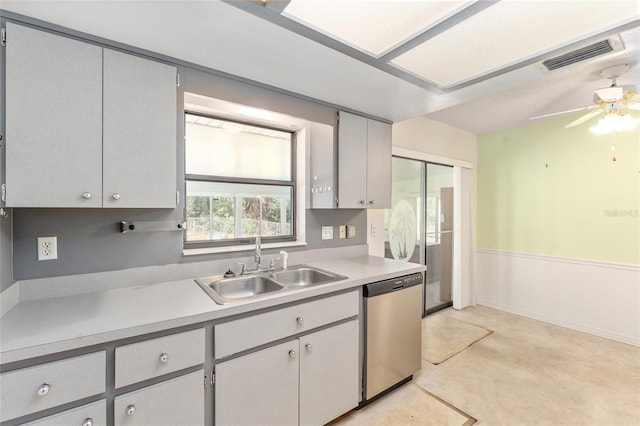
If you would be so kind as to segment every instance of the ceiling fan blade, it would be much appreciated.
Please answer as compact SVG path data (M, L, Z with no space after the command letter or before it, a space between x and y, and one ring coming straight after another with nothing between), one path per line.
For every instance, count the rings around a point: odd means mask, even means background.
M602 113L603 111L599 109L595 111L592 111L572 122L565 126L565 128L568 128L576 126L581 124Z
M590 106L582 107L558 112L540 115L539 116L529 117L529 120L534 120L561 115L565 114L593 108L597 106L590 105L592 106Z

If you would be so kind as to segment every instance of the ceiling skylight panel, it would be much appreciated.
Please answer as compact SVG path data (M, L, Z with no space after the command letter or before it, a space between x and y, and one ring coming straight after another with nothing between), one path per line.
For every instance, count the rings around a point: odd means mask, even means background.
M509 1L503 0L444 32L439 34L392 60L392 64L424 79L446 88L521 62L585 38L638 16L636 1Z
M474 1L415 1L351 0L292 0L283 11L282 15L374 57L379 57L428 29L436 25L472 3Z

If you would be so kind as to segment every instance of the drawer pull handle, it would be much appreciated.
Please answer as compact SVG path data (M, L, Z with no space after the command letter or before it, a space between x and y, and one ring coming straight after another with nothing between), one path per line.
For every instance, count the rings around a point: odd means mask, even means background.
M296 352L294 350L290 350L288 354L289 354L290 358L294 359L295 357L296 359Z
M120 194L118 193L114 193L112 196L113 199L115 200L119 200L120 198Z
M128 416L132 416L134 415L136 411L136 407L133 405L129 405L126 410L126 415Z
M305 348L309 351L313 350L312 349L312 345L310 343L306 343L308 344L305 344Z
M82 426L93 426L93 422L92 418L87 418L83 421Z
M92 194L88 192L84 192L82 195L83 198L86 199L90 199L92 198Z
M304 324L304 318L302 316L298 316L296 320L298 324L302 324L300 325Z
M168 361L168 354L166 353L162 353L159 357L159 361L162 363L167 363Z
M43 396L47 395L50 389L50 385L46 383L44 383L38 388L37 393L39 396Z

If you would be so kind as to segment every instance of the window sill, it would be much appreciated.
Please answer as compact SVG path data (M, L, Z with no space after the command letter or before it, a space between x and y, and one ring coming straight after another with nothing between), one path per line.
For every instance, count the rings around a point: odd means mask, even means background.
M227 253L232 252L255 251L255 245L239 245L237 246L230 246L212 247L192 249L183 249L183 256L201 255L206 254ZM305 246L308 244L304 241L293 241L289 242L265 243L261 245L261 249L268 249L279 248L294 247Z

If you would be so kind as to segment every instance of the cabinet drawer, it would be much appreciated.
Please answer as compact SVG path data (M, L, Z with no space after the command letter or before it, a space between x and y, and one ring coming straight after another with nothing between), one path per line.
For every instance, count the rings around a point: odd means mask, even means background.
M125 425L129 426L144 425L160 426L164 425L171 426L179 425L184 426L200 426L204 424L204 369L189 374L116 397L114 401L114 426Z
M360 301L357 291L355 291L330 297L248 317L232 321L215 326L215 358L220 359L245 350L340 320L358 315L359 311Z
M106 426L106 400L104 399L97 402L89 404L54 415L50 416L25 424L25 426Z
M204 329L197 329L191 331L179 333L119 347L115 351L115 384L117 388L200 364L204 364Z
M87 397L105 392L106 362L105 351L94 353L0 374L0 407L0 422L53 407Z

